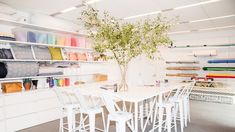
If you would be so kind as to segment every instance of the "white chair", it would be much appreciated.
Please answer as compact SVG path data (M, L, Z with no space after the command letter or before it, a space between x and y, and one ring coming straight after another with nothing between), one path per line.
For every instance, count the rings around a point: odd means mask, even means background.
M133 114L129 112L121 111L120 109L114 101L113 98L113 96L107 93L101 95L104 103L109 113L108 115L107 124L107 128L106 132L110 131L109 130L109 126L111 121L115 121L116 123L116 132L125 132L126 130L126 122L129 127L130 127L131 131L134 131L133 116Z
M187 91L182 95L184 108L184 115L185 119L184 117L185 125L187 128L187 122L189 121L190 122L191 121L190 116L190 102L189 97L194 86L196 82L195 79L194 81L190 83L187 87Z
M61 111L60 122L59 132L64 132L64 129L69 130L67 131L71 132L75 131L76 126L74 125L76 125L75 120L75 114L79 107L79 106L78 102L72 100L71 93L67 90L63 90L60 88L55 88L53 89L56 94L59 101L61 105L62 113ZM67 119L67 123L64 123L64 116L66 116L68 120ZM68 127L63 126L65 125L68 125Z
M105 122L103 108L98 106L89 106L88 107L87 102L84 97L78 89L74 90L74 92L79 101L80 107L79 111L80 113L80 126L82 127L77 130L83 129L87 130L86 127L89 127L89 131L91 132L95 132L95 129L96 129L100 131L104 131L105 129ZM95 122L95 118L97 114L101 114L102 116L104 130L98 129L100 128L95 128ZM89 123L89 125L85 125L85 123L84 123L87 118L88 115ZM83 114L87 115L86 117L83 117Z
M170 102L174 102L175 104L176 115L180 114L179 115L179 118L180 122L181 132L185 131L184 130L184 126L187 126L187 120L189 114L188 110L189 112L189 95L192 89L192 87L194 84L194 82L184 85L182 85L182 88L177 89L177 90L174 95L175 96L170 97L169 100Z

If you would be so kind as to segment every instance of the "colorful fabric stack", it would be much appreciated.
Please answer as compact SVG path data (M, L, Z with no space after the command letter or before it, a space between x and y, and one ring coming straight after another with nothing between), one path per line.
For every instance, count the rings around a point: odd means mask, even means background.
M15 39L14 35L13 34L5 33L1 33L0 31L0 40L7 40L14 41Z

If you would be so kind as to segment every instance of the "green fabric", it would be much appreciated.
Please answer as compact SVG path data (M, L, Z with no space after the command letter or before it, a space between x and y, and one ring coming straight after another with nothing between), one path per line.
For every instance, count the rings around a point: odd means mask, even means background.
M235 67L203 67L203 70L206 71L235 71Z

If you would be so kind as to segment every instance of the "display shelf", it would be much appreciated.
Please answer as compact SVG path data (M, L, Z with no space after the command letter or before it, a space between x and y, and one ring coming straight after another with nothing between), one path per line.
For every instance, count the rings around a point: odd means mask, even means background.
M197 48L210 47L210 48L213 47L226 47L235 46L235 44L217 44L213 45L193 45L179 46L170 46L167 48Z
M55 75L41 76L32 76L22 77L8 78L0 78L0 81L4 81L15 80L19 80L27 78L34 79L42 78L55 77L69 77L80 76L84 76L98 74L96 73L83 73L83 74L69 75Z
M78 33L79 32L68 31L60 29L47 27L34 24L25 23L21 22L14 21L0 18L0 23L6 25L19 27L26 28L30 28L36 30L46 31L49 32L53 32L65 34L75 35L76 36L87 37L87 35Z
M173 63L178 64L199 64L199 61L166 61L167 64Z
M86 61L72 60L39 60L25 59L0 59L0 62L63 62L78 63L103 63L106 61Z
M0 43L16 44L27 45L40 46L53 47L64 48L75 49L79 50L92 51L92 49L88 48L75 47L71 46L67 46L55 45L51 44L39 43L26 42L20 41L16 41L4 40L0 40Z

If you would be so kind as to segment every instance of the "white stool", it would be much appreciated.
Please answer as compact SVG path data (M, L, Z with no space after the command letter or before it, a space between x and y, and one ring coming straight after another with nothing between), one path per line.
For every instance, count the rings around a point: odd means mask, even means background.
M107 122L107 130L106 132L110 131L109 130L110 121L115 121L116 123L116 132L125 132L126 130L126 123L127 123L131 130L132 131L134 131L133 120L133 114L129 112L119 111L116 111L116 107L119 110L120 110L117 106L115 102L113 100L112 96L108 94L103 94L102 97L104 103L106 107L109 112ZM130 123L127 122L130 121Z
M62 115L60 117L60 123L59 132L64 132L64 129L69 130L67 131L71 132L75 131L75 126L76 128L75 123L76 125L75 120L75 114L78 109L79 105L77 102L74 102L70 99L72 98L69 92L70 91L66 91L59 88L54 88L54 92L55 92L61 105L62 111ZM67 123L64 123L64 116L67 116ZM68 128L64 127L64 125L68 124Z
M91 132L95 132L95 129L99 130L100 131L104 131L105 129L105 122L103 109L102 107L94 106L89 107L86 102L84 98L84 94L83 96L79 90L74 90L74 92L79 101L80 107L79 112L81 113L80 120L80 128L78 128L78 130L82 129L82 128L86 130L88 130L84 128L88 126L86 125L84 125L84 123L87 117L83 118L83 114L87 115L89 120L89 131ZM95 116L98 114L101 114L102 116L104 130L97 128L95 128Z

